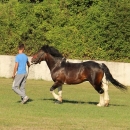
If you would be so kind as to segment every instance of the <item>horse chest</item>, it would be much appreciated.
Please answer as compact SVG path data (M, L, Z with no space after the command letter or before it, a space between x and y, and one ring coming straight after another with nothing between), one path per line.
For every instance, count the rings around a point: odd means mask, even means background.
M54 82L55 81L59 80L63 81L65 77L64 72L61 70L56 70L58 71L53 71L51 72L51 76Z

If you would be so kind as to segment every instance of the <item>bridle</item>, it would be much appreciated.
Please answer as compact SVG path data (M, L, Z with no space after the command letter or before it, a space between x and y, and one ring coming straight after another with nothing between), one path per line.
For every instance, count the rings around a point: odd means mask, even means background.
M41 57L43 56L44 52L42 53L38 56L38 58L35 63L30 64L30 66L29 65L28 69L27 78L29 73L29 67L31 66L34 64L40 63L39 64L41 63Z
M36 62L35 60L34 64L40 63L39 64L41 63L41 59L44 54L44 52L42 53L38 56Z

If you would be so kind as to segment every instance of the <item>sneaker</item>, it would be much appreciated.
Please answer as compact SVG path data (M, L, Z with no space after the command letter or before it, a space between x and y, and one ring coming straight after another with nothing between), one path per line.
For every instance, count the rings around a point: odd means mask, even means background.
M23 97L21 97L21 101L23 101Z
M27 102L29 98L28 96L25 96L22 101L21 103L23 104Z

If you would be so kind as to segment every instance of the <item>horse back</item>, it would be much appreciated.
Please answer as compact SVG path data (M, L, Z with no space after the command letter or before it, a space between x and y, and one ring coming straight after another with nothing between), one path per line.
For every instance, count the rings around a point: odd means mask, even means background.
M68 70L69 69L70 70L83 69L90 69L88 70L95 69L101 69L102 68L100 64L96 62L92 61L85 61L87 62L75 63L67 62L65 63L64 61L63 66Z

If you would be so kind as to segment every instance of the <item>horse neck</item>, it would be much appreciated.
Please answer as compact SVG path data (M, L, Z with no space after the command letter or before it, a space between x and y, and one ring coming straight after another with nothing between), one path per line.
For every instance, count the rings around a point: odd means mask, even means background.
M50 71L55 68L55 67L58 62L58 60L54 57L49 54L47 54L45 58L45 60L47 64L48 68L49 66Z

